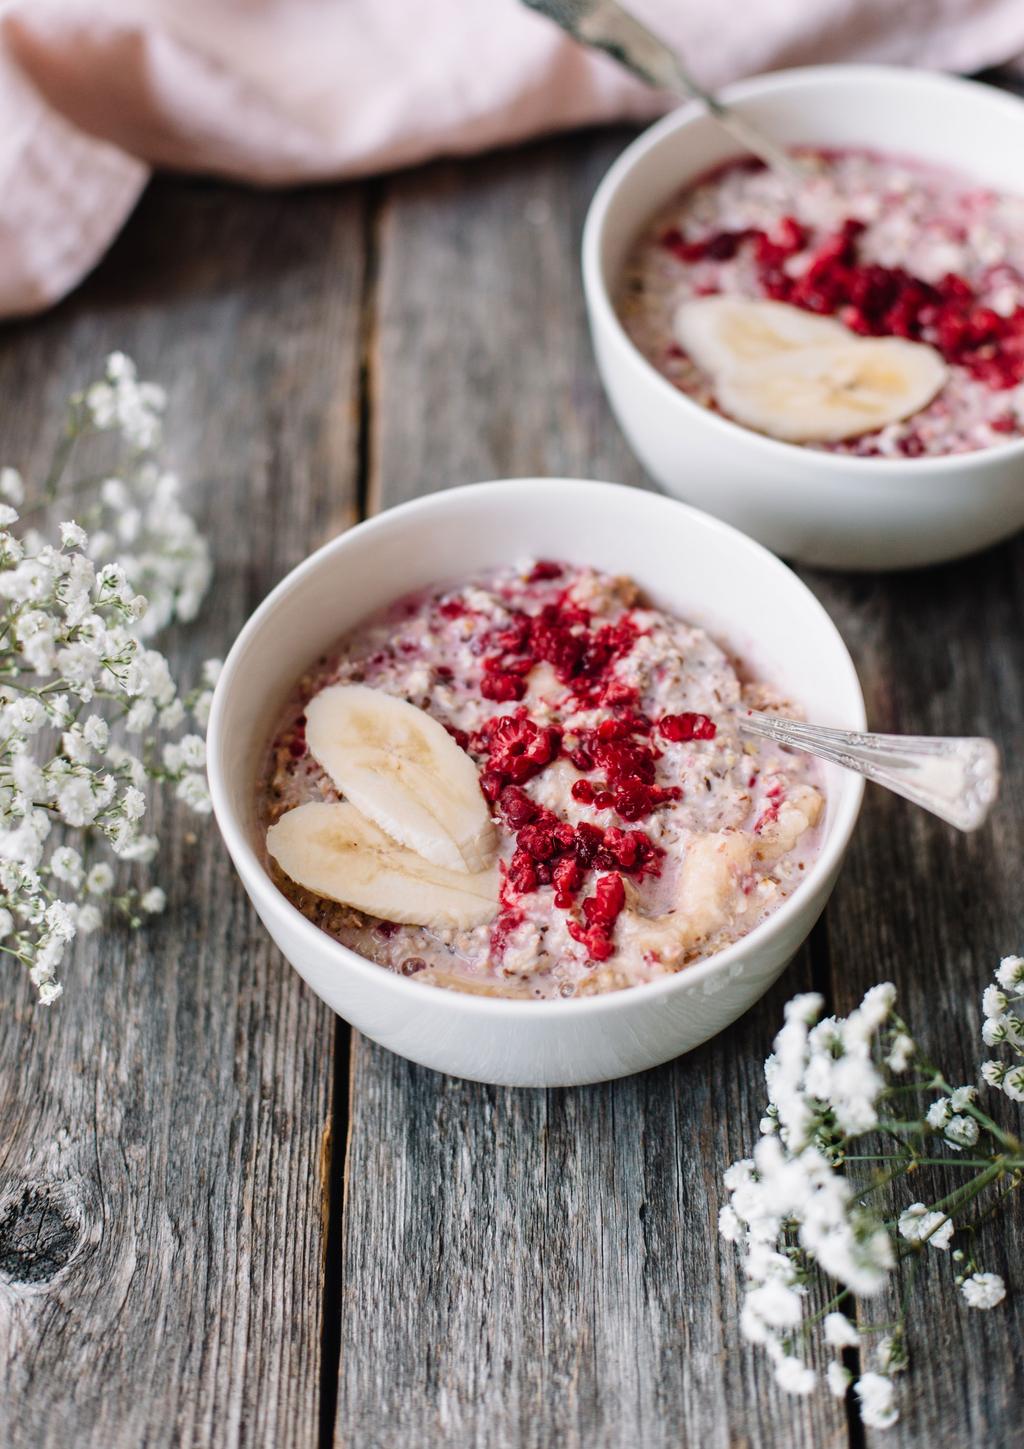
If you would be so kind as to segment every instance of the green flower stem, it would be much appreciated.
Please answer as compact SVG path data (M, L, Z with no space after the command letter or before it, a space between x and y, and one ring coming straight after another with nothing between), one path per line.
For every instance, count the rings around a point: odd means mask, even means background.
M907 1168L921 1166L968 1167L987 1168L993 1165L994 1158L961 1158L957 1157L943 1158L937 1157L931 1158L893 1154L844 1154L844 1161L883 1162L904 1162ZM1008 1171L1024 1169L1024 1157L1020 1158L1002 1156L998 1159ZM893 1176L899 1176L899 1171Z

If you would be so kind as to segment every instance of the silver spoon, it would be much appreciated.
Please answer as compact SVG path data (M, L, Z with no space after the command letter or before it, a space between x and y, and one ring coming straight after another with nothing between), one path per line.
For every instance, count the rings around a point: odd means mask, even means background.
M808 171L771 138L696 82L670 47L614 0L522 0L526 5L553 20L578 41L606 52L621 64L655 87L701 101L713 118L735 138L741 145L791 182L805 182Z
M850 769L906 798L963 831L974 831L984 822L998 794L1000 778L999 753L992 739L977 737L957 738L875 734L821 727L750 711L738 720L742 730Z

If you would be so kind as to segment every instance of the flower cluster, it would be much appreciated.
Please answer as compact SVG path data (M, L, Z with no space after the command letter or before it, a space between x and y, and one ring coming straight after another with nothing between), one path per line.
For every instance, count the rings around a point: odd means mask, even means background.
M873 987L849 1017L820 1019L823 1001L814 993L791 1000L765 1069L769 1100L753 1156L731 1165L723 1178L729 1197L718 1218L721 1236L742 1246L746 1289L740 1324L742 1335L768 1352L779 1385L795 1395L813 1392L818 1376L807 1360L807 1342L817 1327L834 1355L826 1371L827 1388L841 1398L852 1387L864 1424L884 1429L898 1420L893 1376L907 1364L903 1309L885 1330L857 1325L841 1308L853 1297L876 1297L885 1291L898 1261L930 1249L949 1254L964 1300L974 1308L991 1309L1006 1295L1001 1277L981 1270L968 1246L950 1249L956 1235L969 1246L979 1219L970 1217L976 1200L991 1189L997 1203L1024 1183L1024 1147L981 1109L975 1085L952 1086L924 1057L906 1026L895 1013L895 988L888 984ZM1024 999L1024 959L1005 959L984 998L986 1043L1007 1045L1024 1057L1024 1028L1013 1008ZM939 1201L910 1203L890 1221L877 1206L877 1194L907 1174L935 1165L963 1167L971 1176ZM988 1061L981 1075L1019 1101L1020 1066ZM810 1312L810 1288L823 1272L838 1290L821 1310ZM866 1367L864 1339L879 1332L871 1368ZM859 1353L862 1370L855 1379L847 1361Z
M1024 1020L1019 1013L1024 1001L1024 957L1008 955L1001 963L994 983L987 988L982 999L984 1017L983 1038L988 1047L1009 1049L1010 1059L991 1059L982 1064L981 1075L988 1084L1000 1088L1013 1101L1024 1102Z
M117 863L148 863L157 851L157 840L142 830L150 781L168 784L194 811L208 812L203 729L218 665L210 662L198 690L182 698L164 656L142 641L163 623L196 611L210 576L206 547L149 453L158 440L162 393L151 385L137 381L132 363L115 353L103 380L72 399L67 428L41 499L28 502L26 515L51 507L60 492L74 442L91 432L116 429L133 456L123 478L94 481L97 498L76 487L82 515L102 524L106 510L118 514L117 532L90 536L79 522L62 522L52 542L37 527L15 532L27 490L18 472L0 468L0 726L0 950L24 963L44 1005L62 994L55 974L71 939L98 929L106 905L136 923L165 907L161 888L118 884ZM116 562L111 556L117 544L129 541L125 526L145 546ZM168 743L160 738L185 726L190 714L198 730ZM140 591L140 584L153 586L153 598Z

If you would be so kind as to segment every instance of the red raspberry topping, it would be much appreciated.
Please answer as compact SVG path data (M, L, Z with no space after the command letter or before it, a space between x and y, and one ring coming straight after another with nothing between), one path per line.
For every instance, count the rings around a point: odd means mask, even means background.
M676 715L669 715L662 718L658 727L664 738L672 742L688 742L694 740L712 740L716 737L717 727L709 717L700 713L684 712Z
M961 366L994 391L1011 388L1024 381L1024 306L1005 317L982 304L978 290L965 278L951 273L934 285L899 268L860 261L857 246L866 224L852 217L845 221L839 231L822 239L799 275L790 275L783 264L809 246L808 232L794 217L784 217L772 233L757 231L720 232L700 240L688 241L674 228L662 235L661 244L687 264L707 258L727 260L744 244L751 241L763 296L824 315L836 315L851 330L865 336L895 336L931 344L952 364Z
M486 722L478 733L469 741L473 750L488 755L487 764L481 777L485 795L490 799L496 799L504 783L521 784L538 773L559 755L561 747L561 731L555 726L540 727L521 710L513 715L496 716ZM494 777L502 781L494 795L490 794L489 785L493 788Z
M614 950L611 938L615 923L625 904L625 893L622 878L619 874L609 874L600 877L596 883L594 895L581 903L586 926L574 921L569 923L568 930L573 939L585 945L591 958L599 961L607 959Z
M552 580L561 577L564 572L563 564L549 560L538 560L528 576L527 582L531 583Z

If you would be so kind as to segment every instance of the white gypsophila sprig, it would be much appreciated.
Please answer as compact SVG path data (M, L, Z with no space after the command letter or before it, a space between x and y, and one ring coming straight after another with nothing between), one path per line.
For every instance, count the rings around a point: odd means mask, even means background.
M984 1019L982 1035L985 1045L1002 1053L984 1062L980 1069L982 1078L990 1085L1000 1088L1012 1101L1024 1103L1024 1020L1020 1014L1024 1002L1024 958L1012 954L1001 961L994 983L986 989L982 1001Z
M120 352L108 357L104 377L73 397L61 450L47 483L45 502L73 502L74 519L90 534L92 563L127 585L146 605L135 624L138 636L148 639L174 620L187 622L195 617L213 576L209 548L183 503L180 480L158 459L166 397L162 387L139 379L133 362ZM82 483L68 480L68 465L76 443L100 433L118 445L105 476ZM7 501L19 507L16 494L3 493Z
M950 1249L956 1233L972 1243L979 1219L971 1216L977 1199L993 1188L995 1205L1024 1182L1024 1147L982 1110L975 1085L953 1086L923 1057L911 1033L895 1013L895 988L885 983L872 989L848 1018L821 1017L823 1001L816 993L792 1000L765 1067L769 1101L760 1124L761 1136L752 1156L732 1165L723 1177L728 1196L719 1213L720 1236L742 1249L745 1291L739 1326L744 1337L767 1352L780 1387L798 1395L813 1391L817 1378L808 1361L810 1339L817 1329L834 1355L824 1373L828 1391L843 1398L851 1386L864 1424L885 1429L899 1418L893 1376L908 1366L904 1311L884 1330L855 1323L845 1310L855 1297L870 1298L885 1292L899 1258L936 1250L953 1263L955 1280L967 1305L988 1310L1006 1294L1001 1277L981 1270L971 1251ZM952 1164L971 1174L966 1182L936 1202L910 1201L887 1220L877 1195L911 1171L919 1184L929 1166ZM999 1043L1020 1055L1017 1024L1006 1025L1024 995L1024 961L1012 956L1001 963L996 984L984 994L985 1021L1000 1023ZM824 1308L811 1312L812 1284L822 1272L835 1289ZM989 1063L981 1076L1004 1089L1013 1064ZM841 1360L844 1354L861 1355L859 1377ZM879 1333L870 1369L864 1336Z
M136 923L163 910L167 900L160 886L116 885L122 872L154 858L158 841L142 829L152 786L165 785L200 814L210 810L202 735L219 664L208 662L199 688L182 698L164 656L142 641L162 623L194 613L209 581L207 549L186 515L176 516L176 491L157 483L148 454L159 440L163 392L138 380L129 359L114 353L102 382L75 396L58 456L34 514L67 485L88 515L116 505L149 518L146 548L119 560L108 557L118 540L91 538L81 518L61 521L51 542L37 529L19 530L18 509L30 494L16 469L0 468L0 694L0 950L24 963L44 1005L62 994L56 972L72 938L96 930L111 910ZM133 456L124 492L97 501L65 481L74 442L91 431L117 430ZM157 581L157 608L138 588L149 577ZM162 518L164 554L154 531ZM187 731L176 743L165 736L184 727Z

